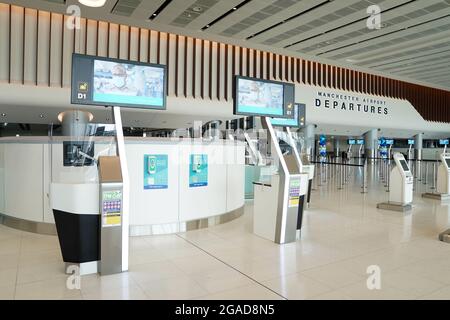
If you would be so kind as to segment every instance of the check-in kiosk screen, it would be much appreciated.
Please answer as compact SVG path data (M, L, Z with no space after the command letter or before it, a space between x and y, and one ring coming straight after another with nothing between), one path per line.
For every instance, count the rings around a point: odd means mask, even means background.
M405 172L409 171L409 167L405 160L399 160L400 164Z
M72 68L72 89L71 102L74 104L103 105L130 107L156 109L165 109L166 99L166 88L165 83L166 71L165 66L145 63L83 55L74 54Z
M240 115L276 116L274 117L292 118L294 114L288 115L285 114L285 87L283 83L269 81L265 81L251 78L241 77L236 77L234 104L234 113Z
M450 168L450 159L446 158L445 160L448 168Z

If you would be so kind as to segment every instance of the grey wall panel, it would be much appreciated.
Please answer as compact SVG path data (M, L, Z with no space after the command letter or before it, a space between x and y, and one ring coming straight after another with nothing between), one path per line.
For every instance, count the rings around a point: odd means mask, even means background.
M10 53L9 43L10 29L10 5L0 3L0 82L9 82L9 75L10 63L9 59Z
M23 84L36 84L36 71L37 63L36 65L37 53L37 10L31 9L26 9L25 12L24 46L23 77Z

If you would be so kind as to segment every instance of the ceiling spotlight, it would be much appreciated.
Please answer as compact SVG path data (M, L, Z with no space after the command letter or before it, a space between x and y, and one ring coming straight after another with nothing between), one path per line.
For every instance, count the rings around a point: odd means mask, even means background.
M105 5L106 1L107 0L79 0L77 1L83 5L90 7L101 7Z
M44 118L44 114L40 114L39 116L40 118Z
M197 7L193 7L192 10L192 11L197 12L201 12L203 10L202 7L196 6Z
M2 117L6 117L6 113L2 113L2 115L1 113Z
M237 10L237 8L235 7L233 8L231 9L233 10Z
M207 26L206 24L206 28L209 28L210 27L209 23Z

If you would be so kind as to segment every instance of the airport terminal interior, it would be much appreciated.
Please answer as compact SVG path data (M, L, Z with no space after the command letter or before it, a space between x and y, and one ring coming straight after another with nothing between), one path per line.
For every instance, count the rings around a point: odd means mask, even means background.
M450 300L450 136L450 0L103 0L0 0L0 300Z

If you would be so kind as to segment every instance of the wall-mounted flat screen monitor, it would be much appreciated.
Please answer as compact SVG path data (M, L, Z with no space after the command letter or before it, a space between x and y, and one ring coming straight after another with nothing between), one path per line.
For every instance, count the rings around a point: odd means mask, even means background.
M273 126L281 127L302 128L305 126L305 104L295 103L294 106L294 118L290 119L291 118L274 118L270 119L270 121Z
M405 172L409 171L409 167L405 160L399 160L400 164Z
M394 140L392 139L386 139L386 145L393 145L394 144Z
M445 160L448 168L450 168L450 159L446 158Z
M415 144L415 140L413 139L408 139L408 145L414 145Z
M449 139L440 139L439 142L440 145L448 145L449 143Z
M356 145L356 140L354 139L348 139L348 145Z
M364 145L365 143L364 139L357 139L356 144L359 145Z
M166 108L166 67L162 65L115 59L77 54L73 54L72 61L72 78L71 103L76 104L106 106L113 106L154 109L160 109L162 110Z
M273 117L284 118L293 118L294 116L293 108L295 95L294 94L294 86L290 84L286 84L281 82L270 81L246 77L236 76L235 79L234 102L234 114L239 115L249 115Z

